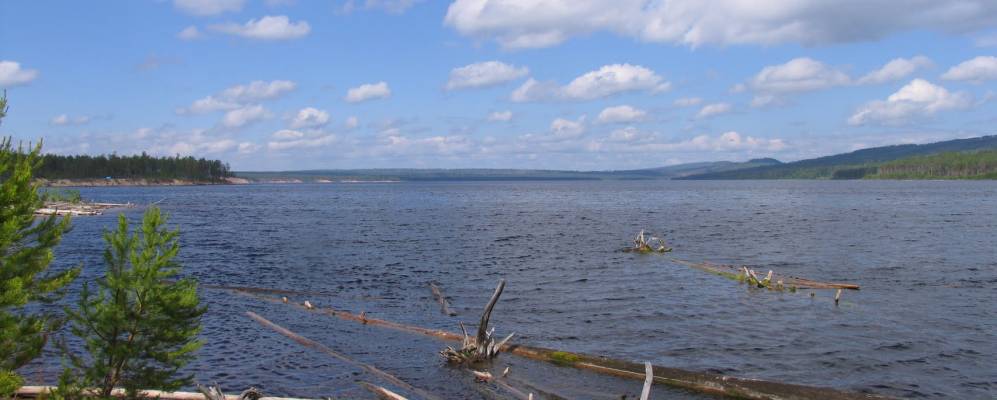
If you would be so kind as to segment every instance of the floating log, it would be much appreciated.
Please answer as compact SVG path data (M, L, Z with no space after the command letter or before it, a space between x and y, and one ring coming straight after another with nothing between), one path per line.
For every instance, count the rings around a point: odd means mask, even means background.
M362 387L375 394L379 399L386 400L407 400L406 398L385 388L366 382L358 382Z
M892 399L889 397L844 391L835 389L742 378L710 373L690 371L676 368L653 366L654 382L695 391L744 399L761 400L805 400L814 399L835 400ZM522 357L629 379L646 380L646 373L644 365L632 362L538 347L515 344L507 344L501 347L503 351ZM445 331L425 328L367 317L362 323L451 341L460 341L464 338L458 334ZM302 310L321 313L348 321L361 322L359 316L348 312L326 308L319 308L308 310L297 304L288 303ZM246 294L278 304L282 304L279 299L248 293Z
M140 398L168 400L211 400L202 393L190 392L168 392L157 390L143 390L138 393ZM37 399L46 398L57 388L53 386L23 386L15 392L13 397L20 399ZM127 392L123 389L114 389L110 396L114 398L127 398ZM265 396L257 399L260 400L305 400L297 398L273 397ZM245 400L241 395L224 395L224 400ZM94 389L88 392L96 396L97 390Z
M640 400L649 400L649 396L654 377L652 364L649 362L645 362L645 371L646 369L644 385L641 393Z
M425 399L432 400L440 400L440 398L426 391L413 386L388 373L381 370L371 365L354 360L343 354L337 352L326 346L297 334L266 319L248 310L245 314L258 323L283 335L304 346L320 351L351 365L359 368L369 373L374 376L394 385L416 394Z
M448 316L455 316L458 314L451 310L448 302L443 294L441 290L436 284L431 282L429 284L431 291L433 295L439 303L441 307L441 312Z
M672 262L739 281L748 281L748 283L771 289L776 289L781 286L786 287L791 291L798 289L839 289L860 290L860 285L848 283L822 282L809 279L774 273L770 271L769 275L764 279L759 279L753 271L744 266L740 266L708 263L699 263L673 258L667 258ZM772 284L773 279L777 280L776 284Z

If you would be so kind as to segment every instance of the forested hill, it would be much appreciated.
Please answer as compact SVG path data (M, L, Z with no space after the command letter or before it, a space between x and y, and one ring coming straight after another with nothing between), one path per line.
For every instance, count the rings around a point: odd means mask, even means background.
M887 146L858 150L853 152L793 162L788 163L735 170L690 175L679 179L825 179L836 178L849 179L874 177L880 165L893 161L919 156L925 156L950 152L959 152L966 153L993 149L997 149L997 136L985 136L976 138L952 140L918 145L911 144Z
M42 158L42 164L35 177L51 180L60 179L76 180L81 179L126 179L171 180L175 179L209 183L220 182L232 175L228 165L219 160L208 160L203 158L185 157L153 157L144 153L130 156L108 155L91 156L87 155L65 155L45 154Z

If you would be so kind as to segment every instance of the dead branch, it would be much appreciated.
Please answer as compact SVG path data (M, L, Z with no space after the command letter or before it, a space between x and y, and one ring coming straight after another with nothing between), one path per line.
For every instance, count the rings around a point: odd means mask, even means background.
M429 285L433 295L440 304L442 313L448 316L455 316L458 314L451 310L448 302L443 294L441 290L436 284L431 282Z
M366 382L358 382L362 387L375 394L379 399L386 400L407 400L406 398L385 388Z

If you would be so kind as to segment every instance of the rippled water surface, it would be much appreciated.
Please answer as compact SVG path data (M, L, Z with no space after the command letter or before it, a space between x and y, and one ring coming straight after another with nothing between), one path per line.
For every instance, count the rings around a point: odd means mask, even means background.
M944 398L994 398L997 386L997 182L762 181L711 182L654 181L648 182L535 182L284 185L83 189L83 196L97 200L147 203L165 198L161 205L181 230L185 271L206 283L326 292L309 298L310 302L422 326L457 330L457 320L474 321L500 277L509 284L492 318L499 334L515 331L518 342L703 371L907 397ZM255 385L274 395L368 397L354 382L367 377L349 365L300 346L257 325L242 313L250 309L288 328L450 399L483 397L464 373L445 367L436 354L443 342L322 317L220 290L201 289L209 311L204 320L206 345L192 368L200 382L218 382L233 390ZM778 293L748 289L738 283L669 262L666 258L619 252L641 228L664 234L675 248L674 256L685 260L736 263L819 280L858 282L863 290L845 292L839 307L833 306L833 291ZM115 215L77 218L57 256L57 265L84 264L84 279L92 279L102 271L100 231L112 225ZM603 379L536 365L523 365L551 387L572 387L571 379ZM460 317L442 316L427 287L429 281L440 282ZM640 382L607 382L607 393L639 393ZM54 381L46 369L38 366L28 379ZM663 398L698 398L688 392L656 392ZM58 358L51 353L44 364L58 366Z

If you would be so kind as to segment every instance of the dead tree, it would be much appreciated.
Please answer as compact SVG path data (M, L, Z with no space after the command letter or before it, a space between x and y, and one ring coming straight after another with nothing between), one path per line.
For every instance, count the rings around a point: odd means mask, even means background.
M479 323L477 334L474 338L469 337L462 323L460 325L464 335L461 349L455 349L449 346L441 351L441 355L451 364L472 364L492 359L497 355L504 344L513 337L514 333L497 342L493 336L494 328L489 329L488 325L492 311L503 291L505 286L505 280L501 279L484 310Z

